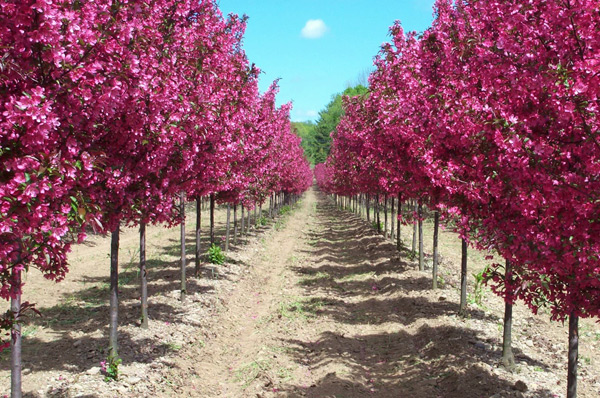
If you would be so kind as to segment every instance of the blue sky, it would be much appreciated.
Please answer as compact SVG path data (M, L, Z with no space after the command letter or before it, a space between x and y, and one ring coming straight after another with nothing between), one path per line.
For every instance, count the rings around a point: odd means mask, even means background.
M405 30L423 31L431 24L433 0L218 0L223 14L235 13L248 15L249 19L244 42L244 48L251 62L255 63L262 71L260 88L264 91L274 79L280 78L279 104L292 101L294 105L291 116L293 121L316 120L318 115L335 94L356 83L372 69L372 61L382 43L389 41L388 30L395 20L401 20Z

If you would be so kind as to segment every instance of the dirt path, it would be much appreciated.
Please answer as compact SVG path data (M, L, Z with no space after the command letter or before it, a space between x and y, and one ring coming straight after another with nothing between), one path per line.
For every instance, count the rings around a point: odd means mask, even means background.
M266 240L254 262L250 263L250 276L235 288L217 322L217 336L201 348L189 351L187 367L195 376L177 392L196 397L395 397L551 397L563 395L564 357L563 331L557 326L554 334L535 337L533 344L515 346L520 372L511 374L497 367L500 358L499 329L501 313L473 306L468 320L457 317L458 292L452 285L432 293L429 275L415 270L415 265L399 255L391 244L378 235L362 220L347 212L338 211L322 194L310 191L283 230ZM587 377L584 369L579 396L590 397L598 395L597 379ZM514 326L531 323L534 319L530 317ZM543 322L538 329L540 333L549 325Z

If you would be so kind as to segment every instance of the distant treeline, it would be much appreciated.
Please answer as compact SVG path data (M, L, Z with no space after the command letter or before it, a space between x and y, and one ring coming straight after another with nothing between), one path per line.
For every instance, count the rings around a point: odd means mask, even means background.
M368 88L362 85L348 88L341 94L336 94L328 105L319 114L319 118L316 124L312 121L306 122L292 122L293 131L302 139L302 146L309 162L313 165L325 162L330 151L331 139L330 134L337 126L343 113L342 104L342 96L350 96L363 95L368 92Z

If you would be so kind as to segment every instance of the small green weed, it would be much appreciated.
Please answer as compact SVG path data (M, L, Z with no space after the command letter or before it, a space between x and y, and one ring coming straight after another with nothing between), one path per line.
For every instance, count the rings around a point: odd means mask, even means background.
M327 302L319 298L304 299L300 298L288 303L281 303L279 310L279 314L283 317L290 319L305 319L317 316L324 306L328 304Z
M265 373L269 371L272 366L269 360L256 360L242 366L235 371L235 380L242 383L242 388L245 389L256 379L260 376L261 373Z
M308 286L319 282L319 281L331 279L331 276L327 273L321 272L317 272L316 274L308 276L300 280L299 284L304 286Z
M213 243L208 250L207 255L208 261L213 264L220 265L222 265L225 261L225 256L223 252L222 251L221 247Z
M104 376L104 381L106 382L117 381L119 377L119 372L118 367L123 361L117 356L110 355L106 360L101 362L101 371Z
M266 226L268 222L268 220L265 216L261 216L256 222L257 225L260 226Z
M488 270L487 266L478 273L472 274L475 280L475 282L473 294L469 294L468 301L477 305L481 307L482 305L482 301L484 297L485 293L485 281L486 283L485 275Z
M290 213L292 209L291 208L289 205L284 205L286 206L282 206L280 210L280 215L284 215Z

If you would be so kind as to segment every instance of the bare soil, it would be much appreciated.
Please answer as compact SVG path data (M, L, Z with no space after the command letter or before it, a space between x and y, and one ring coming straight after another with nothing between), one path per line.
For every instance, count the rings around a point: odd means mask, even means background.
M188 279L190 298L183 304L178 299L178 229L152 228L148 230L150 269L150 329L138 329L137 230L128 230L123 233L121 253L123 267L120 342L123 361L119 382L105 382L98 366L106 356L108 308L108 238L97 237L75 249L71 257L72 269L66 281L54 285L33 272L29 273L24 299L37 303L45 316L31 318L24 328L24 388L27 397L250 397L255 398L304 397L556 397L565 396L567 327L548 320L547 312L534 315L522 305L515 306L514 346L518 367L512 374L499 366L504 302L484 288L482 304L475 303L473 285L468 318L458 317L460 240L450 231L441 232L441 288L432 292L430 270L421 273L406 251L401 253L361 218L336 208L326 195L310 190L292 212L257 231L230 251L225 266L204 265L201 277ZM579 397L600 396L600 328L591 320L581 322ZM0 395L9 393L8 355L0 356ZM485 266L484 253L471 252L470 267L475 274ZM193 233L188 234L189 261L192 265ZM426 251L430 252L430 224L426 223ZM216 216L223 236L224 210ZM408 244L409 227L401 231Z

